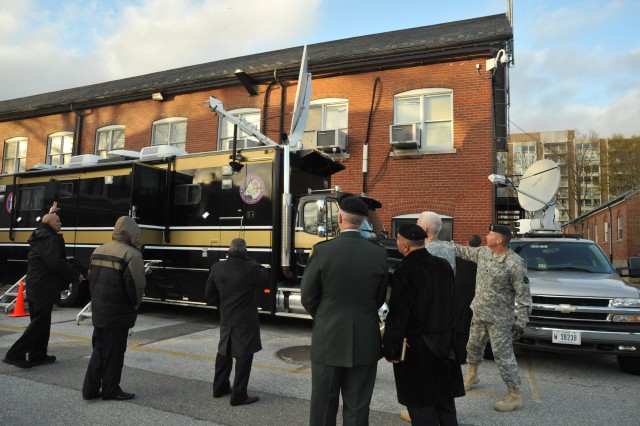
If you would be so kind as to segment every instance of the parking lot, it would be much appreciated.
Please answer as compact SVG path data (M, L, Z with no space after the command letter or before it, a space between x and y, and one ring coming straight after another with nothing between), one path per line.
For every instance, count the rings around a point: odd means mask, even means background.
M260 396L260 402L248 406L230 407L228 398L212 399L211 388L219 322L217 311L204 308L182 307L143 303L126 355L122 386L125 391L136 393L136 399L127 402L83 401L80 391L91 348L92 325L89 319L76 324L78 309L54 309L50 353L59 357L56 363L24 370L0 362L0 424L9 425L105 424L172 425L197 424L238 425L308 425L311 376L307 354L311 327L310 320L261 316L263 349L255 356L248 393ZM481 385L456 401L460 423L464 425L599 425L606 424L637 425L640 382L637 377L618 371L615 357L589 357L518 351L518 358L523 384L524 410L510 413L498 413L492 409L493 403L500 398L505 389L494 363L488 360L480 366ZM397 402L391 365L381 359L371 408L370 425L407 425L397 415L402 408ZM0 352L2 356L29 322L28 317L12 318L0 314Z

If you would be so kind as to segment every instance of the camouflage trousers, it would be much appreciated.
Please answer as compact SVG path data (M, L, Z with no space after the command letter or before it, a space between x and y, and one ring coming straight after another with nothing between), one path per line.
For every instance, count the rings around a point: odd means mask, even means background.
M488 340L491 342L494 358L502 378L506 385L519 389L521 384L517 363L513 349L512 324L496 324L482 321L472 320L467 348L468 353L467 358L468 363L477 365L481 363L483 356L485 346Z

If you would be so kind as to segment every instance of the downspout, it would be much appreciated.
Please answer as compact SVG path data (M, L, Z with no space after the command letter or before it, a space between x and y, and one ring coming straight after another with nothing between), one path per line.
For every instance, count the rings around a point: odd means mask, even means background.
M367 191L366 182L368 170L368 147L370 132L372 121L373 111L375 103L376 92L377 86L380 80L380 76L376 76L373 88L372 99L365 140L363 147L362 172L363 172L362 195L367 195Z
M80 155L81 151L82 139L83 117L80 111L74 110L73 105L74 104L70 104L70 109L75 115L74 141L74 155Z
M277 82L281 89L280 109L279 130L279 141L282 145L283 141L284 122L285 102L285 95L286 93L284 84L278 79L277 72L277 68L274 72L274 78L276 82ZM288 169L284 171L288 174Z
M275 81L270 81L272 82L269 82L265 90L265 92L262 111L263 111L262 117L261 132L264 134L268 133L267 132L267 116L266 112L267 110L270 92L273 86L274 82ZM274 78L275 76L275 70L274 72Z

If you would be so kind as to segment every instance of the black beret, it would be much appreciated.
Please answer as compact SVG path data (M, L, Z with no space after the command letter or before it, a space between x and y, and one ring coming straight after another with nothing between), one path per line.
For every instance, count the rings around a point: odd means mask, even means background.
M340 209L345 212L362 216L367 216L369 210L365 202L359 198L355 196L350 196L342 198L339 203Z
M398 230L398 234L410 241L421 241L427 238L428 234L424 230L424 229L419 226L415 224L402 224Z
M493 232L499 233L499 234L511 237L512 235L511 229L508 226L504 225L497 224L494 224L490 225L489 230Z

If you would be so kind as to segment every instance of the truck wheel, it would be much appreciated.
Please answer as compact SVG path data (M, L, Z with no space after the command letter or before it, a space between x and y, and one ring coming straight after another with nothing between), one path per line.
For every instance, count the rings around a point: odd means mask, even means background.
M617 358L620 370L626 373L636 375L640 375L640 357L636 356L628 356L618 355Z
M78 301L80 290L79 281L74 281L69 283L68 287L64 288L61 292L60 299L58 306L63 307L71 307L75 306Z

